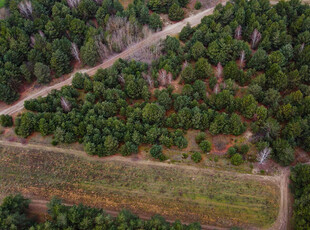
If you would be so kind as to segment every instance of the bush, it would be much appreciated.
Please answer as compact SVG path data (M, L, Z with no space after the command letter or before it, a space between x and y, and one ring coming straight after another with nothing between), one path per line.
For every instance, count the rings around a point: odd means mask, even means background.
M0 118L0 122L3 127L9 127L13 126L13 120L11 116L9 115L1 115Z
M199 132L195 138L196 143L199 144L204 140L206 139L206 133L202 132Z
M200 149L204 152L207 153L205 152L210 152L211 150L211 143L209 141L206 140L202 141L199 145Z
M236 166L237 166L243 163L243 159L241 155L238 153L236 153L236 155L235 153L231 159L231 163Z
M233 147L230 147L228 150L227 154L230 156L228 157L230 157L234 156L237 152L237 149Z
M200 1L196 1L194 8L197 10L199 10L200 9L202 5Z
M191 156L191 158L195 163L199 163L202 159L201 154L198 152L194 152Z
M160 159L162 154L162 146L160 145L153 145L150 151L150 153L152 156L153 157L156 159Z
M239 150L240 154L245 155L247 152L248 154L249 148L250 147L246 144L243 144L240 148Z

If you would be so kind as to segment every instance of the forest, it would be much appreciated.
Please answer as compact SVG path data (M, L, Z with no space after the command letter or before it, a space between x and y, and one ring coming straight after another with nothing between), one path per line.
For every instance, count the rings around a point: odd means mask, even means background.
M152 0L147 3L142 0L135 0L125 10L118 0L17 0L6 0L4 4L10 10L10 16L0 22L1 33L0 40L0 101L10 104L18 99L20 90L24 85L36 81L40 84L47 84L55 77L59 77L72 71L76 62L86 66L94 66L114 54L122 51L129 46L148 36L153 31L161 30L163 24L158 13L168 13L161 10L168 9L170 19L176 21L184 19L184 12L182 8L186 6L189 0L177 1L172 5L172 1L164 1Z
M81 205L66 206L62 204L61 199L53 198L47 206L50 219L43 223L39 223L34 219L28 217L28 211L30 200L20 195L10 195L5 198L0 206L0 228L4 230L7 229L14 230L12 229L25 230L58 230L63 229L90 230L107 229L111 230L115 229L122 230L132 229L149 230L155 229L186 230L200 230L201 228L199 223L195 223L187 225L183 225L179 220L171 224L167 222L164 218L158 215L153 216L150 220L141 220L140 218L129 211L125 210L120 211L118 215L114 218L107 214L104 210Z
M67 86L58 91L54 91L46 97L25 101L25 107L28 111L15 119L15 131L18 136L27 137L36 131L44 135L54 134L53 144L78 142L83 144L86 152L93 155L105 156L119 152L126 156L132 153L136 153L142 144L154 145L151 154L156 158L165 160L160 147L176 146L183 150L188 144L184 134L189 129L195 129L203 132L208 131L213 135L223 134L240 135L248 128L253 134L251 140L257 148L259 161L263 163L269 156L282 165L289 165L294 161L295 149L299 147L310 152L310 86L310 72L308 64L310 60L310 7L295 0L286 2L280 1L276 6L271 6L268 0L258 1L237 0L224 5L217 5L213 15L205 17L197 27L185 26L177 37L167 37L162 44L162 55L150 64L129 60L118 60L110 69L101 69L93 76L77 73L74 78L71 86ZM246 150L230 149L230 154L236 163L240 161L240 154ZM198 137L202 152L208 152L212 144ZM10 118L2 117L6 122L11 123Z
M294 229L298 230L305 229L309 229L310 227L310 200L309 196L310 186L310 165L303 165L299 164L291 169L291 174L290 178L292 182L291 184L291 188L294 198L294 208L293 217L294 225Z

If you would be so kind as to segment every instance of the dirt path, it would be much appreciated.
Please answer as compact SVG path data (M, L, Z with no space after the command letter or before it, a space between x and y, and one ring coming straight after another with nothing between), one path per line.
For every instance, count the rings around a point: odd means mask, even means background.
M54 89L59 89L66 85L70 85L72 81L73 77L77 72L86 73L91 76L95 74L99 68L107 68L113 65L114 62L120 58L125 58L133 54L140 49L148 46L155 43L161 39L162 39L169 35L173 35L179 33L186 24L189 23L193 26L198 25L203 17L209 15L213 13L214 7L213 7L183 20L183 21L170 25L166 27L160 32L154 33L145 39L129 47L123 52L111 57L105 61L101 64L93 68L87 69L83 69L73 72L69 78L61 82L51 86L47 86L43 87L40 91L33 93L17 102L8 108L4 108L0 109L0 114L7 114L11 115L16 113L20 111L24 108L24 101L32 99L40 96L43 97L45 96Z

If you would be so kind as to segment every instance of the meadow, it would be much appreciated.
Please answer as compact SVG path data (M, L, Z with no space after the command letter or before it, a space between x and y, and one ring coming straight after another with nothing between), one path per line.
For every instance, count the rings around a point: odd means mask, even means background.
M159 213L169 220L179 219L185 222L198 221L202 224L225 226L260 227L269 227L276 219L279 207L279 187L272 181L272 177L243 174L209 169L205 169L141 160L137 158L122 158L123 160L114 157L102 159L83 155L66 154L64 153L21 149L16 147L3 147L0 151L0 190L2 196L19 192L33 199L40 199L47 200L56 195L69 203L82 203L92 206L101 207L107 210L118 211L125 208L143 216L150 216Z

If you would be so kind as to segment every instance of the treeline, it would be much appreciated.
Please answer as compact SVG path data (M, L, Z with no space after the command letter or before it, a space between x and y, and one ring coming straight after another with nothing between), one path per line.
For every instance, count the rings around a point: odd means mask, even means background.
M36 230L47 230L70 229L82 230L85 229L89 230L96 229L138 229L144 230L159 229L169 229L173 230L177 229L182 230L197 230L201 229L199 222L187 225L183 225L179 220L171 224L167 222L164 218L158 215L153 216L150 220L142 220L137 216L126 210L119 212L118 216L114 218L109 215L102 209L92 208L82 205L65 206L59 199L53 198L48 205L48 212L50 219L43 223L38 223L27 217L27 213L30 201L29 199L26 199L20 195L5 197L0 207L0 229Z
M294 196L293 222L294 229L298 230L309 229L310 227L310 199L309 195L310 187L310 165L305 165L299 164L291 169L291 174L290 178L292 182L291 186L291 190Z
M74 61L81 62L85 65L93 66L116 52L120 52L130 45L147 36L153 30L162 29L162 23L158 14L150 14L146 3L142 0L135 0L125 11L118 0L52 0L48 1L40 0L8 0L4 3L10 12L10 16L0 22L1 33L0 56L0 101L10 104L19 98L18 91L23 84L32 82L36 80L40 83L45 84L51 81L52 77L59 77L72 71Z

